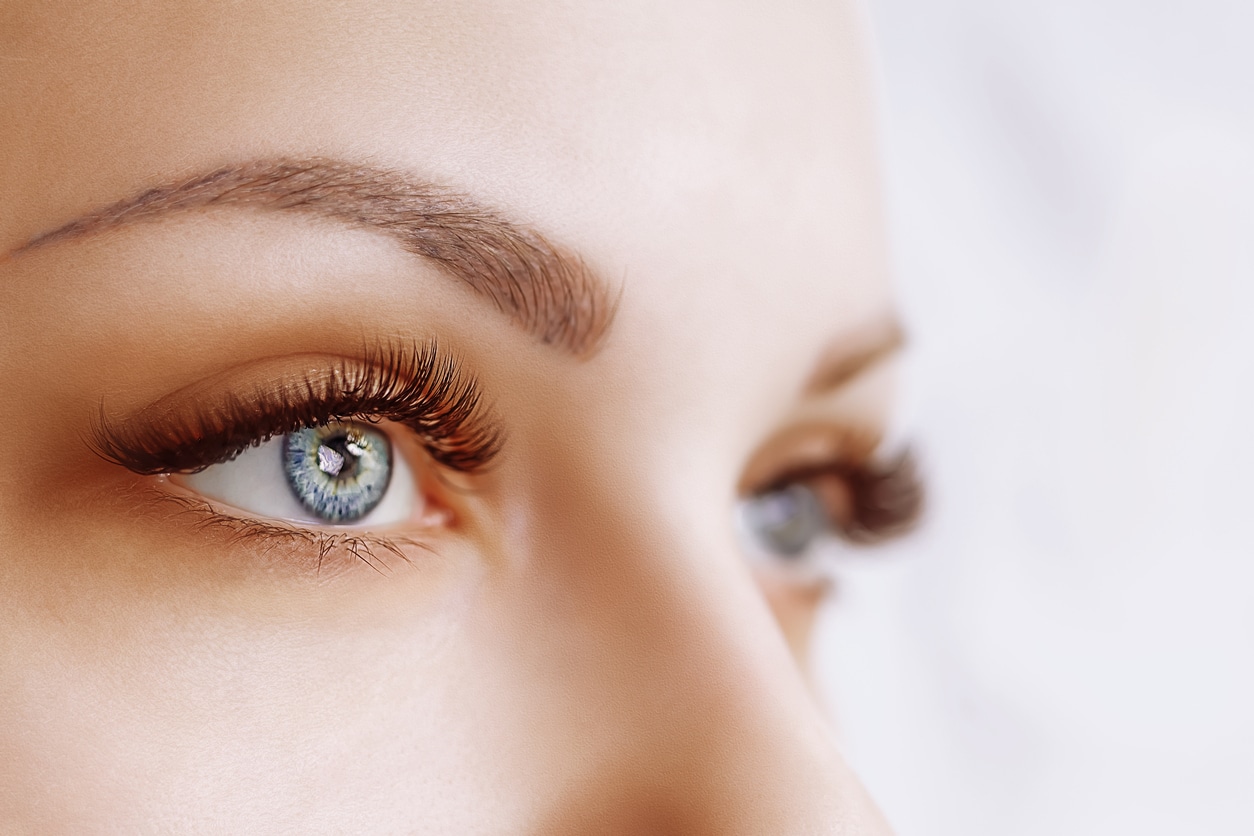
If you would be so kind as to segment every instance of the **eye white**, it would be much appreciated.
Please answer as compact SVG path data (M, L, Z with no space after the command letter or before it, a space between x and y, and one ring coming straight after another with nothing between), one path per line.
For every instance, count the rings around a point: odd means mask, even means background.
M285 436L279 436L243 452L230 461L211 466L203 471L173 477L177 483L204 496L257 516L322 527L353 528L380 528L399 525L420 515L419 500L412 471L403 454L393 455L391 478L386 492L378 504L366 514L349 525L331 526L308 510L295 495L284 472L283 446Z

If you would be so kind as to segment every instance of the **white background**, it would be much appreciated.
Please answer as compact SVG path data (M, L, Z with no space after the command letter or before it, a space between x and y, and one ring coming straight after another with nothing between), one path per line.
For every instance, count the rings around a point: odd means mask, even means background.
M911 541L844 562L839 599L822 621L817 663L820 681L836 709L846 752L902 836L1254 834L1254 180L1254 3L976 0L871 0L870 13L881 64L885 161L898 286L912 337L903 428L918 440L934 491L929 525Z

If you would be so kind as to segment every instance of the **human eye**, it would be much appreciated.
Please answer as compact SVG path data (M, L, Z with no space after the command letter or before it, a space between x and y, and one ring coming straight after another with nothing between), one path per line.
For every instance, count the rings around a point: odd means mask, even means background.
M839 458L787 468L746 493L737 505L737 524L745 553L753 565L788 582L808 585L829 578L838 554L849 549L882 542L905 533L917 523L923 504L923 489L913 455L907 450L888 457Z
M207 527L225 528L245 535L306 544L317 551L319 568L329 552L343 550L378 570L378 550L400 555L399 544L446 518L429 494L444 474L482 473L500 451L503 435L481 400L478 384L432 342L363 351L360 359L290 358L274 362L247 386L216 380L172 396L122 420L107 418L103 407L90 443L102 457L150 480L156 496L193 513Z
M302 524L376 529L394 527L422 515L412 469L403 453L396 451L389 429L363 421L348 420L303 427L247 448L233 458L198 471L173 477L174 483L232 508L267 518Z

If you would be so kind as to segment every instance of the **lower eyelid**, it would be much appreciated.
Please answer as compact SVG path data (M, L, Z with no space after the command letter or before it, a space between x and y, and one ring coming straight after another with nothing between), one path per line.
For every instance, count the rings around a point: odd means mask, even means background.
M177 523L184 532L189 531L203 545L213 550L215 559L224 559L235 553L268 572L307 574L325 580L346 572L365 568L387 575L404 565L412 564L436 553L435 543L425 536L425 531L401 532L383 532L362 528L338 527L312 527L285 520L260 518L214 502L188 491L166 477L157 477L156 484L151 484L139 495L148 511L166 523Z

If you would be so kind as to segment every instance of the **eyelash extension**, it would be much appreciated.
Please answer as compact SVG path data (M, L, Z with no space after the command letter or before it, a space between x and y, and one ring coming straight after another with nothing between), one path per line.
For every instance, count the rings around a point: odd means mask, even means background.
M829 514L835 522L838 536L846 541L861 545L872 545L906 534L919 524L925 508L926 491L918 470L917 460L912 450L907 448L888 459L863 461L858 463L838 462L795 470L773 481L767 490L778 489L793 483L813 482L824 479L839 479L849 495L849 507L843 514L829 508Z
M117 425L102 410L90 433L89 445L104 458L140 475L197 472L230 459L276 436L340 420L393 421L413 431L435 461L459 472L474 473L484 471L501 449L504 434L485 408L476 380L462 373L452 357L442 354L433 340L417 345L390 344L365 351L362 361L342 359L323 376L307 377L292 386L255 389L250 398L229 393L218 405L161 415L148 421L144 415Z
M850 468L844 474L853 500L849 523L845 525L842 536L854 543L871 544L902 535L916 527L922 518L926 497L924 483L919 474L916 458L911 450L907 448L888 460Z

